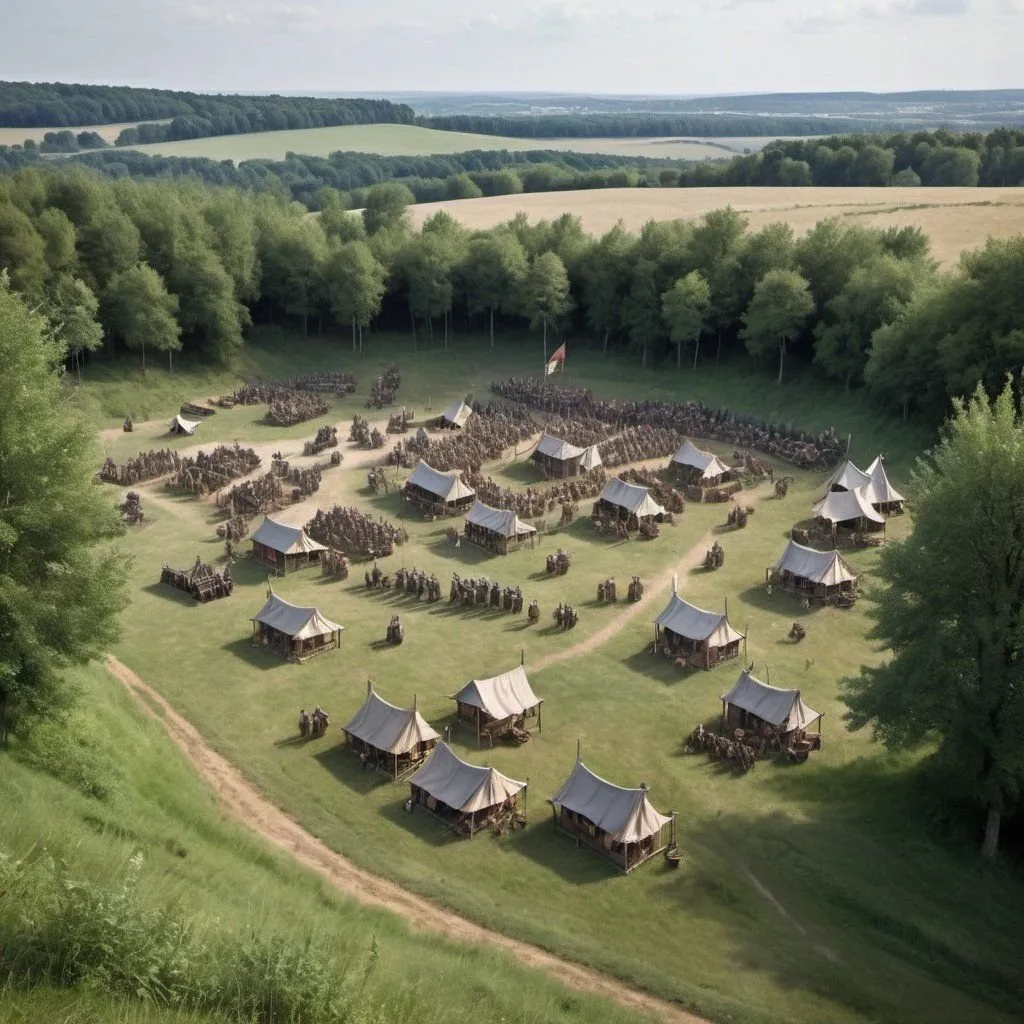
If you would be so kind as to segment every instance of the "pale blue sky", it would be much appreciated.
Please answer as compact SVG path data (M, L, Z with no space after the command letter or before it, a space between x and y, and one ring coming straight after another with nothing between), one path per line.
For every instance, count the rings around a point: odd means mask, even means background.
M376 90L469 90L690 93L1019 87L1023 86L1024 0L525 0L520 3L474 0L33 0L0 0L0 78L85 81L213 91L302 90L371 94Z

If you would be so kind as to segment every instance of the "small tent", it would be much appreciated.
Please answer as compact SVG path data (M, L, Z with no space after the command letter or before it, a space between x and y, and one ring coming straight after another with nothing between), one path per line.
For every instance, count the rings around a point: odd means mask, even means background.
M415 699L412 708L400 708L379 697L369 682L366 699L351 721L341 729L346 735L352 748L359 754L364 764L370 764L383 773L396 780L418 767L440 739L440 735L424 720L417 710Z
M876 510L884 514L902 513L906 498L893 487L888 478L884 465L883 459L880 454L871 464L867 470L871 482L868 488L872 505Z
M466 517L464 529L465 536L468 541L488 551L504 554L528 544L532 546L537 532L534 527L520 519L514 511L496 509L477 500Z
M445 410L441 418L443 423L450 428L463 428L473 413L473 409L462 400L457 400Z
M743 671L730 691L722 696L723 708L723 723L732 728L751 729L759 734L764 734L766 725L783 739L794 733L801 734L817 721L820 734L820 721L822 716L803 701L799 690L777 688L762 682L747 671Z
M302 661L309 657L340 646L343 627L322 615L316 607L295 606L272 592L263 606L251 620L254 625L253 644L272 649L290 660Z
M586 448L578 447L558 438L543 433L530 458L541 466L548 477L572 477L602 465L596 445Z
M171 421L169 427L169 433L174 434L192 436L199 425L199 421L190 421L178 414Z
M727 614L707 611L689 603L674 593L667 606L655 621L655 646L668 657L675 658L685 657L687 662L709 670L723 660L738 657L744 636L730 625Z
M493 739L510 733L526 731L526 719L536 718L537 730L541 731L541 707L543 702L533 691L524 668L521 664L512 670L490 678L470 681L450 699L456 702L458 719L474 724L478 748L484 736L493 746Z
M852 490L830 490L823 500L813 506L814 517L828 524L834 532L838 529L852 531L885 530L885 518L871 506L871 480L867 484Z
M766 582L809 600L830 603L844 596L850 598L855 597L858 575L837 551L822 552L790 540L781 557L766 573Z
M629 483L621 478L617 477L609 481L602 490L595 506L595 512L611 515L619 519L629 519L634 517L638 520L648 518L661 519L667 511L651 497L648 488Z
M327 548L311 538L302 527L282 523L268 515L251 537L253 557L279 575L314 565L319 565Z
M686 482L705 487L717 486L726 480L731 471L730 467L714 453L697 448L687 439L673 455L670 464Z
M402 500L412 503L437 514L455 515L466 511L475 501L475 490L463 481L459 471L442 472L434 469L421 459L403 485Z
M827 490L838 492L854 490L863 487L870 482L870 476L854 465L850 460L846 458L837 468L828 482Z
M520 795L525 793L527 784L507 777L495 768L473 765L460 759L445 742L439 742L424 765L410 778L412 803L423 806L449 822L454 828L471 836L503 814L516 814L519 810Z
M586 845L598 851L627 873L666 848L675 837L671 835L672 817L661 814L650 804L645 785L630 789L618 786L602 778L589 769L578 756L570 776L551 800L556 827L577 839L577 844Z

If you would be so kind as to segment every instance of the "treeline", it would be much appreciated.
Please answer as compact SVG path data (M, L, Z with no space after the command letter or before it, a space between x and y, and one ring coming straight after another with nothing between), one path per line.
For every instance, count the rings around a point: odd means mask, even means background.
M811 364L823 375L866 390L891 408L940 418L951 396L971 390L979 380L994 390L1024 359L1024 238L990 243L949 274L939 273L929 255L927 238L916 228L882 230L825 219L799 240L783 222L748 232L745 218L727 207L696 221L649 222L637 235L617 226L598 239L585 234L577 217L530 224L523 214L490 231L470 233L444 212L434 215L419 233L410 230L406 208L413 195L396 181L377 185L366 192L362 216L346 211L342 192L322 190L319 218L282 196L172 182L105 181L77 167L31 168L0 180L0 263L29 302L46 310L79 368L84 354L114 343L145 354L191 349L228 363L254 317L342 327L360 349L369 330L405 324L415 342L423 335L447 338L454 322L482 324L494 345L497 326L528 327L556 337L570 331L592 333L605 345L634 352L645 367L668 355L699 370L702 351L775 365L781 381L789 358Z
M522 116L450 115L417 118L417 123L425 127L442 130L524 138L595 137L662 137L685 136L710 137L756 137L825 135L836 131L837 119L806 116L791 117L695 113L683 115L647 113L581 114ZM839 125L847 131L876 131L881 127L877 120L859 120L842 118Z
M700 186L716 185L737 186L1018 186L1024 184L1024 129L999 128L987 133L955 133L946 131L840 136L811 140L775 140L759 153L734 158L726 163L703 163L680 177L679 185Z

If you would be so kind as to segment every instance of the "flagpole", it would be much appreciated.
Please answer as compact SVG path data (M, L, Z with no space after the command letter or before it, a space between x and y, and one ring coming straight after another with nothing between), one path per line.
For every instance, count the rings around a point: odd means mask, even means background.
M542 376L546 377L548 374L547 366L546 343L546 334L543 338L543 350L544 354L543 367L543 371Z

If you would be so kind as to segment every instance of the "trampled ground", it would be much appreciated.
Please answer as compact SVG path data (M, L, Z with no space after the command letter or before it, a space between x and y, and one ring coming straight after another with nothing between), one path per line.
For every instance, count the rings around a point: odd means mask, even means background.
M148 521L124 542L135 557L131 604L117 656L193 722L206 739L312 833L359 864L484 924L616 975L712 1017L742 1021L998 1021L1012 1019L1021 995L1017 935L1024 920L1024 885L1006 874L984 872L974 856L925 833L907 758L892 758L843 727L837 680L878 655L865 640L867 601L848 612L825 609L803 614L792 599L763 590L764 569L779 555L792 522L805 518L823 477L800 473L787 499L774 500L763 486L749 495L758 510L746 531L719 533L723 507L693 506L655 541L613 542L596 537L585 519L530 550L495 559L444 543L444 523L403 517L411 541L383 564L435 570L446 588L452 571L518 584L542 605L539 627L503 613L455 609L364 589L361 567L344 583L306 571L274 584L288 600L315 604L346 627L342 649L300 666L285 665L249 647L250 617L265 598L265 576L245 558L235 565L236 592L228 599L200 607L157 584L160 564L219 558L212 506L151 485L143 488ZM450 694L469 678L493 674L518 662L522 652L535 689L545 700L543 733L526 745L476 752L466 732L455 731L456 750L529 782L528 829L505 838L453 839L433 818L401 809L408 790L361 771L336 729L361 704L367 677L396 704L418 697L420 710L437 726L450 722ZM648 653L653 618L668 599L673 570L684 595L706 608L728 607L733 623L749 634L747 659L774 684L796 686L824 716L825 749L800 768L765 762L740 779L681 751L681 740L697 721L714 721L740 664L688 675ZM853 433L853 454L862 461L885 447L899 484L925 441L836 392L795 382L781 390L722 370L654 374L572 349L570 384L591 384L603 394L699 397L765 416ZM669 873L658 860L625 879L552 828L546 801L570 770L578 739L590 767L621 784L648 783L656 807L678 811L682 867ZM327 345L305 344L301 360L356 372L360 390L331 409L343 437L380 365L398 357L404 380L398 398L424 415L469 390L484 398L488 380L537 369L519 345L489 349L477 338L414 355L403 341L374 338L362 363ZM336 500L397 520L401 512L396 496L370 496L355 454L345 441L346 465L326 471L321 492L285 514L297 523ZM214 415L200 427L205 447L217 439L276 445L291 459L317 423L282 432L262 424L259 406ZM594 603L597 581L614 574L622 587L634 572L653 584L639 610ZM314 743L295 742L295 712L316 702L333 715L330 735ZM715 574L685 568L712 533L726 547L726 567ZM162 422L108 441L118 454L161 445ZM518 487L537 480L529 465L509 457L484 470ZM580 625L569 634L554 630L549 611L561 599L580 607ZM547 578L543 556L560 544L575 556L567 577ZM399 648L380 647L388 617L401 614L408 638ZM794 617L807 623L809 638L797 647L784 639ZM178 376L179 400L212 393ZM850 560L870 575L874 554L854 554ZM152 386L170 395L169 381L151 370ZM910 526L905 517L891 524L896 537Z
M637 232L647 220L694 219L711 210L729 205L746 215L753 230L778 220L790 224L799 236L824 218L835 216L846 222L878 227L915 225L932 239L932 253L941 264L953 264L964 249L980 247L988 237L1002 238L1024 233L1024 190L989 188L829 188L716 187L687 189L621 189L525 194L415 205L410 211L417 225L442 208L473 229L490 228L524 210L532 219L553 219L566 212L579 216L588 233L604 233L621 218L628 228Z

